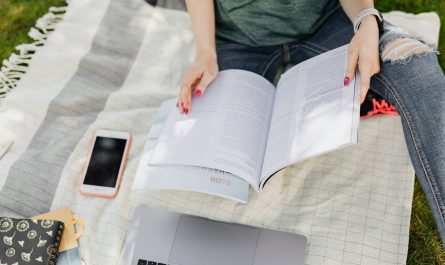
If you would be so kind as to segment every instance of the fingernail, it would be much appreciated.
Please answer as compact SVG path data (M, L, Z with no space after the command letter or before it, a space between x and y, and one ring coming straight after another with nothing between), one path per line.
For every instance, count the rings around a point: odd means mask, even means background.
M196 90L194 94L196 96L200 96L202 93L202 91L200 90Z
M344 86L348 86L349 84L351 79L349 78L351 77L346 76L344 79Z
M181 100L181 105L184 109L184 104Z
M185 114L188 115L189 110L187 109L185 109Z
M176 102L176 106L178 109L179 105L178 102Z

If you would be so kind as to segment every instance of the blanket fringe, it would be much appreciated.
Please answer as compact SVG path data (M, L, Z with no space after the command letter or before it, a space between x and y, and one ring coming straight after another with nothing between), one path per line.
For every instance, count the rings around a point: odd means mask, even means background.
M8 92L15 88L22 75L25 74L29 65L33 55L37 52L40 47L44 45L49 34L54 30L57 23L61 21L68 8L69 0L66 0L67 6L59 7L50 7L48 13L38 19L34 27L30 29L28 36L35 42L28 44L21 44L15 47L16 53L12 53L8 59L3 60L0 70L0 101L5 98Z

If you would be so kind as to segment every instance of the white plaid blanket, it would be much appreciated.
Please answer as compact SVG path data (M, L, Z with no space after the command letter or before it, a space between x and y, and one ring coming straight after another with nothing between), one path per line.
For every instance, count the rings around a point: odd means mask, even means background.
M306 264L400 264L406 262L414 175L407 153L399 118L379 117L361 121L360 144L301 163L283 170L269 182L263 192L250 194L249 203L245 205L215 197L191 192L167 191L133 193L131 187L151 119L161 102L177 95L180 73L194 58L193 40L188 17L182 9L183 4L170 1L157 1L162 7L153 7L141 0L72 0L63 19L49 36L45 44L37 50L17 87L3 100L0 112L0 130L14 136L14 143L0 161L0 216L30 216L67 206L75 213L85 219L86 229L80 242L82 259L88 264L116 264L122 247L128 220L135 206L141 204L218 219L304 234L309 240ZM78 193L82 170L87 162L87 153L95 130L101 128L130 131L134 138L121 189L114 200L83 196ZM6 76L15 82L8 68L0 76L0 88L5 88ZM15 60L29 60L25 52ZM43 43L46 37L44 31L40 38ZM52 16L51 20L60 20L60 16Z

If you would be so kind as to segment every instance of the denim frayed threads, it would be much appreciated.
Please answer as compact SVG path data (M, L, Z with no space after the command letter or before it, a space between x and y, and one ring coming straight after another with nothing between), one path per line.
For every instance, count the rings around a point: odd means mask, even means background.
M385 28L388 30L382 37L380 41L381 58L383 62L400 63L404 64L408 63L413 56L419 56L428 53L439 53L435 49L431 47L419 38L411 35L406 31L400 28L390 25Z

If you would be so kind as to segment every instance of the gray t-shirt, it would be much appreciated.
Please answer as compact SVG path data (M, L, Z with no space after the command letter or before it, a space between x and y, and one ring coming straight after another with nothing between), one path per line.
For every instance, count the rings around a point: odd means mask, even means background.
M264 46L281 44L296 40L299 40L311 34L340 6L338 0L215 0L216 26L216 36L218 41L226 41L244 44L250 46Z

